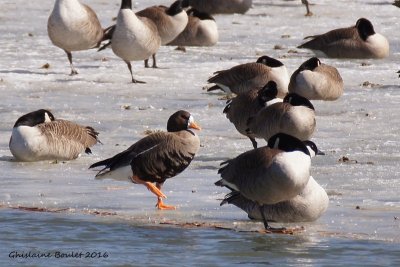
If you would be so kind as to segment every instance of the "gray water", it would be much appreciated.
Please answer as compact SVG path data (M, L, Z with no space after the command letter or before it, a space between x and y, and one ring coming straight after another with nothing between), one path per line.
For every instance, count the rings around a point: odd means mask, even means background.
M160 69L144 69L142 62L133 62L135 77L148 83L131 85L127 66L108 49L100 54L93 50L73 53L75 65L80 74L70 78L67 57L62 50L52 45L47 36L46 25L53 1L47 0L18 1L2 0L0 4L0 119L0 266L19 265L135 265L225 266L245 263L249 265L398 265L400 257L400 173L398 168L400 157L400 103L399 80L395 72L400 69L400 9L390 5L390 1L313 1L313 18L304 17L305 9L298 1L254 1L254 8L244 15L216 15L221 41L214 47L187 48L186 54L172 47L162 47L157 55ZM390 57L382 60L344 60L321 58L322 62L338 67L345 84L345 93L339 100L332 102L313 101L316 110L317 130L313 139L327 155L313 159L312 175L328 192L330 204L326 213L315 222L283 225L289 227L305 227L293 236L260 234L262 223L250 221L245 213L230 205L220 207L219 203L228 190L214 186L220 162L251 149L251 143L238 133L222 113L225 103L221 94L208 94L202 89L207 79L214 71L251 61L264 54L281 59L290 73L313 54L308 51L296 49L304 37L336 28L353 25L359 17L370 18L376 31L388 37L391 47ZM177 211L158 211L153 207L157 199L142 186L111 180L94 180L95 172L87 169L90 164L120 152L144 136L144 131L164 129L169 115L179 109L188 109L203 128L199 133L202 145L192 164L181 174L165 183L163 190L168 197L166 204L177 205ZM84 155L75 161L22 163L13 161L8 145L12 127L18 116L40 108L50 108L57 117L96 127L104 144L93 147L93 155ZM119 1L84 0L96 11L103 25L111 25L119 7ZM107 253L107 258L54 258L57 251L64 254L94 252ZM13 259L9 257L12 251L51 253L50 258ZM137 10L160 2L151 0L134 3ZM350 158L349 162L339 161L344 157ZM47 69L40 68L47 63L51 66ZM283 49L273 49L278 44Z

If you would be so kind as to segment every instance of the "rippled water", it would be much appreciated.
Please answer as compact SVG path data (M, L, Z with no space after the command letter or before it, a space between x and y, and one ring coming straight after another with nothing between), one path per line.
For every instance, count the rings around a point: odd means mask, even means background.
M142 85L131 85L127 66L109 50L102 53L87 51L74 53L74 63L80 74L73 77L68 76L70 71L64 51L51 45L46 32L46 22L54 1L46 0L18 1L2 0L0 4L0 98L0 266L21 265L87 266L110 265L158 266L175 264L184 266L279 265L399 265L400 221L400 173L398 168L400 159L400 80L395 73L400 67L400 9L393 7L389 1L316 1L312 7L315 17L304 18L305 8L297 1L254 1L254 8L244 15L216 16L220 32L220 41L217 46L206 48L188 48L185 54L172 47L162 47L158 54L159 69L144 69L142 61L133 63L135 76L149 83ZM312 175L328 192L330 205L326 213L315 222L283 226L292 227L303 226L305 230L291 236L259 234L263 223L251 222L241 210L231 206L218 206L227 190L212 185L218 178L217 171L220 162L250 149L251 145L247 139L239 135L222 113L225 103L218 94L208 94L201 89L214 71L255 60L258 56L266 54L280 59L291 73L312 54L308 51L296 49L305 36L325 32L333 28L351 26L361 16L371 19L377 31L388 37L391 47L390 57L382 60L342 60L321 58L323 62L337 67L345 82L345 93L338 101L326 103L315 101L317 130L313 139L327 155L313 159ZM168 198L165 203L178 206L177 211L159 212L154 207L156 200L143 186L109 180L94 180L95 172L86 169L91 163L119 152L144 136L146 130L164 129L168 116L178 109L190 110L203 129L199 134L203 146L189 168L179 176L166 182L163 189ZM13 161L8 148L8 142L14 122L20 115L39 108L50 108L57 117L96 127L104 145L94 146L92 155L84 155L75 161L22 163ZM96 10L103 25L110 25L118 10L119 1L84 0ZM107 258L55 258L56 251L64 254L93 252L107 253ZM52 258L9 258L13 251L20 253L49 252ZM137 9L159 2L151 0L136 3ZM344 157L350 158L348 162L339 161ZM51 68L40 68L48 62Z

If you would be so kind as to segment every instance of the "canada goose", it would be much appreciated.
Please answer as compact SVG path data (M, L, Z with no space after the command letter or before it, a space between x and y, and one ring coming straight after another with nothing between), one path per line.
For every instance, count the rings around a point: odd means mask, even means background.
M309 181L310 175L311 160L309 151L302 141L292 136L283 133L279 133L268 139L268 146L262 147L245 152L234 158L221 163L221 167L218 172L222 179L216 182L215 185L220 186L224 186L233 191L237 191L246 198L257 203L259 206L262 216L264 216L262 205L271 205L294 198L302 192ZM267 218L263 218L265 230L276 230L268 225Z
M211 87L206 91L221 90L230 93L240 94L252 89L260 89L269 81L275 81L278 87L278 97L282 98L288 93L289 76L286 67L279 60L266 56L262 56L254 63L247 63L238 65L226 70L216 71L212 77L208 79L208 83L213 83L217 84Z
M86 50L92 48L98 47L103 39L104 31L100 23L96 14L89 6L82 4L77 0L56 0L52 11L48 19L47 29L49 37L53 44L66 52L71 68L71 75L79 74L73 66L71 51L75 51Z
M165 205L161 199L167 197L161 192L161 188L166 179L176 176L189 166L190 163L200 147L200 141L197 135L189 129L200 129L189 112L181 110L171 115L168 121L167 128L168 132L157 132L143 138L124 151L112 157L93 164L89 168L104 166L95 177L99 179L110 178L118 180L128 180L136 183L145 185L149 190L157 196L157 205L158 209L175 209L175 207Z
M188 17L188 23L184 30L172 41L167 45L186 46L211 46L215 45L218 41L219 37L217 25L213 17L207 13L201 12L197 10L192 8L187 11Z
M132 0L122 0L120 10L117 19L116 26L112 33L111 44L113 52L126 63L131 74L132 79L132 83L146 83L133 78L132 67L130 61L145 60L157 52L161 44L161 40L156 25L149 19L144 17L136 16L132 9Z
M294 93L290 93L284 98L283 102L280 102L269 105L262 109L253 117L249 118L247 123L248 129L248 134L254 134L255 137L260 138L269 139L274 135L281 132L291 135L303 141L309 140L314 132L316 126L315 113L313 106L309 100ZM270 82L269 87L264 88L261 94L271 95L271 91L276 92L274 82Z
M236 13L243 14L251 8L252 4L252 0L183 0L182 7L186 7L190 6L202 12L205 12L211 14L231 14Z
M182 0L177 0L168 8L164 6L152 6L140 11L135 14L138 16L145 17L151 19L157 27L161 40L161 45L165 45L170 42L174 40L185 28L188 22L188 17L186 12L182 8ZM155 54L152 54L153 62L152 68L157 68ZM145 61L145 67L149 67L148 62L148 58Z
M400 8L400 0L396 0L391 4L393 5Z
M22 161L57 160L71 160L77 158L82 152L91 153L90 147L101 141L97 139L98 133L92 127L86 126L82 126L66 120L55 119L53 115L49 110L41 109L26 114L20 117L14 125L9 144L10 151L17 160Z
M270 105L276 102L282 102L282 99L276 98L277 93L276 82L271 81L262 89L253 89L246 92L238 95L232 99L227 101L227 104L223 112L232 124L233 123L238 132L248 137L252 143L254 148L257 148L257 143L255 139L255 135L246 131L248 128L247 123L249 119L254 116L262 109L266 106ZM266 90L264 94L264 89Z
M311 40L297 47L300 48L304 48L313 50L317 52L321 52L328 57L339 58L386 58L389 54L389 44L386 38L382 35L375 32L372 23L368 20L364 18L359 18L355 26L345 28L335 29L324 34L306 37L305 39L311 39Z
M343 93L344 88L343 81L337 69L329 65L323 64L317 57L312 57L306 61L292 74L289 85L289 93L295 93L310 100L337 100Z
M260 208L257 203L246 198L237 191L233 191L227 195L220 205L229 204L233 204L247 213L250 219L257 220L263 220L263 216L268 222L296 223L294 222L309 222L317 220L327 209L329 204L329 199L326 192L315 180L311 175L308 182L302 191L293 198L273 204L265 204ZM259 213L263 211L263 215Z

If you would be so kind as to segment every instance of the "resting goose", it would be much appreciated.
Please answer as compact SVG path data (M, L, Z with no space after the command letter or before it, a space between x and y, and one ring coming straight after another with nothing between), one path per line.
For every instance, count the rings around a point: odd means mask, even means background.
M230 93L240 94L252 89L260 89L268 82L272 80L276 82L278 90L278 97L282 98L288 93L289 76L283 63L276 59L266 56L262 56L254 63L247 63L238 65L226 70L223 70L215 72L213 77L209 78L207 82L216 84L208 89L207 91L220 90Z
M289 85L289 93L295 93L310 100L320 100L331 101L336 100L343 94L344 86L342 78L336 68L322 63L318 58L314 57L306 61L292 74Z
M188 23L188 17L186 12L182 8L182 0L177 0L168 8L164 6L152 6L140 11L136 13L137 16L149 18L151 20L152 20L157 27L161 40L161 45L165 45L174 40L185 28ZM152 55L153 61L152 68L157 68L155 54ZM148 63L148 59L145 59L145 67L149 67Z
M271 105L276 102L282 102L282 99L276 98L277 92L276 83L271 81L262 89L253 89L242 94L238 95L232 99L227 101L227 105L223 111L226 115L230 122L233 123L238 132L248 137L252 143L253 147L257 149L257 143L255 139L255 135L247 131L248 127L247 123L251 117L255 116L258 112L266 106Z
M132 83L145 83L145 82L134 79L132 71L131 61L146 60L157 52L161 44L161 40L156 26L152 20L144 17L136 16L132 9L132 0L122 0L120 10L117 19L116 27L112 31L111 44L113 52L126 63L131 74Z
M311 160L309 151L302 141L294 137L279 132L268 140L268 146L262 147L245 152L234 158L222 163L218 172L222 179L216 182L215 185L220 186L224 186L232 190L238 192L246 198L258 204L262 216L264 216L263 205L271 205L294 198L302 192L309 181L310 175ZM266 216L262 218L266 230L284 230L271 228L268 224Z
M91 153L90 147L101 141L97 139L98 133L92 127L86 126L82 126L66 120L55 119L53 115L49 110L41 109L26 114L20 117L16 122L13 128L11 138L9 144L10 151L17 160L22 161L60 160L71 160L77 158L82 152Z
M318 53L322 52L324 56L335 58L383 58L387 57L389 54L389 44L386 38L382 35L375 32L372 24L367 18L359 18L355 26L344 28L336 29L320 35L310 36L304 39L311 39L311 40L297 47L302 48L310 49Z
M157 196L157 205L158 209L174 209L176 207L165 205L161 199L166 197L161 191L161 187L166 180L177 175L187 168L200 147L200 142L199 138L191 129L200 129L189 112L181 110L171 115L168 121L167 128L168 132L157 132L143 138L124 151L112 157L93 164L89 168L104 166L95 177L99 179L109 178L119 180L128 180L138 184L143 184L153 193Z
M277 133L285 133L293 136L303 141L310 139L315 130L316 124L314 107L309 100L294 93L290 93L284 98L283 102L278 102L267 106L259 111L255 116L250 118L247 123L248 129L248 134L253 134L258 138L263 138L267 140ZM276 92L276 86L274 82L270 82L268 87L265 87L261 93L270 96L271 92Z
M79 74L73 66L71 51L75 51L86 50L92 48L98 47L103 39L104 31L95 13L89 6L82 4L77 0L56 0L52 11L49 17L47 27L49 37L53 44L66 52L71 68L71 75Z
M183 7L186 7L190 6L202 12L205 12L211 14L231 14L236 13L243 14L247 12L251 8L252 4L252 0L183 0Z
M192 8L187 11L188 19L187 25L183 31L172 41L167 45L186 46L212 46L217 43L219 38L218 29L215 19L207 13L201 12L197 10Z

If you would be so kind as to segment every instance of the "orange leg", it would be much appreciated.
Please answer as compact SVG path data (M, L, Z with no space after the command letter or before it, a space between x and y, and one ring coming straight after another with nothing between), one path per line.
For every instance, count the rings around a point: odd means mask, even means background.
M138 176L132 176L131 178L134 183L141 184L145 185L149 191L150 191L158 197L159 199L166 198L165 194L162 193L160 189L153 184L152 183L141 180Z
M176 208L175 206L165 205L162 200L162 198L158 197L158 200L156 206L159 210L175 210ZM161 191L162 183L156 183L156 187Z

